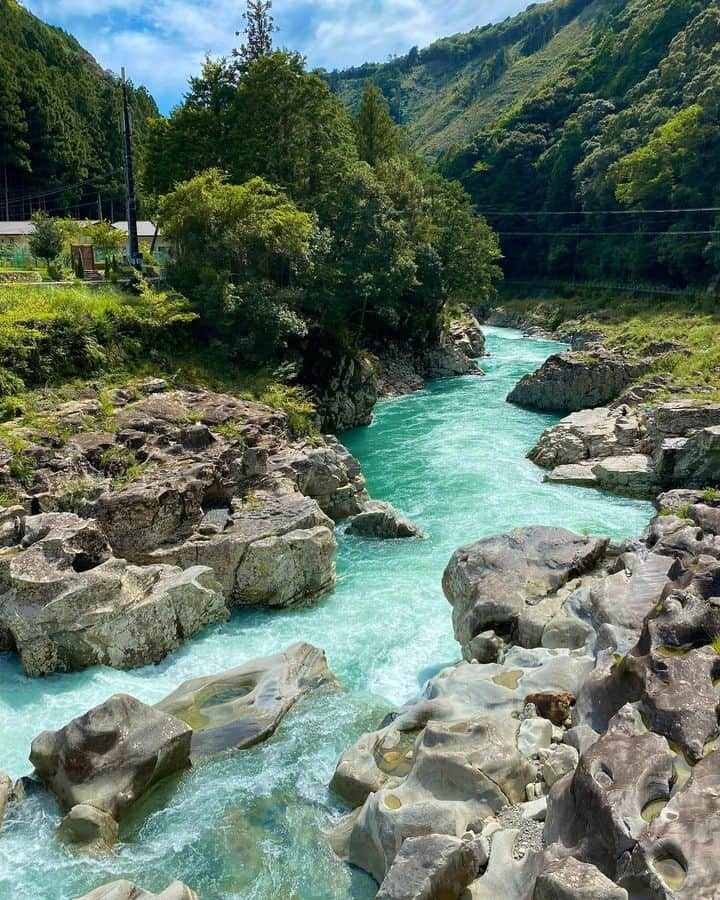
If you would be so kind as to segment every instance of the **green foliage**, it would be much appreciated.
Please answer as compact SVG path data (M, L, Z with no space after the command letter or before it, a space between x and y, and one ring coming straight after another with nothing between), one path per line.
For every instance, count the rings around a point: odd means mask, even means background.
M390 115L388 104L376 83L370 80L366 85L354 125L358 154L360 158L372 166L396 156L398 151L398 135L396 126Z
M716 56L720 35L720 7L695 0L599 0L594 6L606 14L595 18L592 39L582 54L566 59L554 79L537 81L530 93L484 127L473 139L451 149L440 165L445 175L459 178L480 208L502 211L495 221L502 229L507 274L515 277L600 278L633 283L654 282L681 286L710 283L720 276L720 243L715 235L717 216L691 210L717 206L717 185L720 180L720 135L716 125L720 108L720 64ZM547 13L560 6L556 1L542 6ZM662 215L642 213L647 210L670 210Z
M35 230L29 239L29 247L32 254L39 259L45 260L48 265L59 257L63 249L64 235L63 230L59 222L40 210L33 214L32 220Z
M55 383L80 375L84 377L147 358L161 347L169 353L184 340L186 325L196 318L185 299L174 291L155 291L142 284L139 294L108 287L37 287L29 286L4 287L0 301L0 394L17 394L24 388L51 382Z
M48 209L56 213L71 208L73 204L95 199L99 190L105 202L123 203L122 146L119 118L119 82L106 71L66 32L43 23L14 0L0 0L0 167L6 165L11 202L11 218L28 218L29 210L12 199L75 184L81 185L91 178L93 183L48 198ZM129 91L136 140L141 147L148 118L157 115L157 106L143 88Z
M256 366L314 354L307 346L352 351L367 342L401 339L425 342L436 333L443 305L452 297L488 299L499 250L485 222L476 217L465 192L435 176L406 148L377 88L368 85L364 105L355 123L318 75L307 71L297 54L266 53L249 66L236 85L227 63L206 61L202 79L193 81L188 99L155 134L152 152L146 157L158 184L175 183L174 189L158 199L158 211L164 234L178 249L168 276L190 298L201 317L197 329L204 339L216 343L234 364ZM183 165L192 177L176 178ZM180 145L189 147L189 153L174 153ZM170 160L170 171L159 173Z
M301 437L314 434L316 430L315 420L316 416L316 408L301 388L276 383L272 383L266 387L259 397L260 402L286 413L290 431L297 437Z

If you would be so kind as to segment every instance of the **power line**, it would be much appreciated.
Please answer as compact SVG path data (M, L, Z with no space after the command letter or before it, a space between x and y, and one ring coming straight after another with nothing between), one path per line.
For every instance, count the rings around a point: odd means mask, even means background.
M500 237L586 237L619 236L627 237L650 236L677 237L684 236L720 235L720 230L676 231L636 231L627 232L609 231L598 231L576 232L569 231L547 232L530 231L526 232L497 232Z
M41 193L24 195L14 197L10 200L10 204L18 205L24 202L53 196L67 192L87 185L107 177L111 177L113 173L103 173L73 184L59 187L55 189Z
M478 207L478 211L482 214L503 217L524 217L561 216L571 216L616 215L620 216L627 215L643 215L703 213L720 213L720 207L703 207L701 208L664 209L622 210L595 210L585 211L581 210L565 211L522 211L484 210Z

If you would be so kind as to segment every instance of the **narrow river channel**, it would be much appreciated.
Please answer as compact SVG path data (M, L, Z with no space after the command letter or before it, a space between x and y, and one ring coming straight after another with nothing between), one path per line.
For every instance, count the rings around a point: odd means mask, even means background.
M362 733L375 727L392 705L410 699L437 670L459 658L452 632L451 612L439 585L451 552L462 544L523 525L546 524L620 537L638 534L653 513L650 504L565 486L544 484L539 471L524 456L554 417L521 410L505 403L505 396L518 379L558 349L557 344L523 338L518 332L487 328L490 357L482 362L488 376L439 382L412 396L380 404L372 427L343 435L343 440L361 462L372 496L390 501L424 530L427 540L377 543L339 535L337 591L306 611L238 612L229 623L210 629L159 666L126 673L101 668L39 680L25 678L16 660L0 655L0 769L15 777L29 773L28 755L32 739L45 728L56 728L118 691L129 693L148 703L159 700L187 678L221 671L303 639L323 648L346 692L318 695L294 708L273 738L257 748L206 765L148 800L144 817L125 823L116 854L90 858L73 852L53 838L58 816L53 801L39 793L8 818L0 840L0 900L67 900L121 876L159 893L176 877L193 887L204 900L371 900L377 888L369 877L338 862L320 837L344 810L326 789L339 754Z

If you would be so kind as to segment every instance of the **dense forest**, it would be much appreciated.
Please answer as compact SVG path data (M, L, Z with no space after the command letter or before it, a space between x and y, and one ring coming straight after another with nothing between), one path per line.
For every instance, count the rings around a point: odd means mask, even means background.
M557 75L571 55L585 51L591 44L596 23L612 6L612 0L555 0L550 3L534 4L522 13L496 25L487 25L442 39L423 49L414 48L407 54L379 64L371 63L325 74L332 88L354 112L357 108L367 79L372 78L382 90L398 123L405 126L415 145L431 160L455 143L463 142L527 96L543 82Z
M441 156L439 168L447 177L459 179L501 237L506 273L517 278L542 277L705 286L717 280L720 262L716 206L720 173L720 3L706 0L554 0L498 25L448 39L410 57L367 69L394 101L401 90L399 115L419 146L439 148L417 138L431 120L445 122L441 138L460 133L462 137ZM468 105L448 106L447 90L432 87L432 65L447 73L462 71L461 87L474 69L481 89L469 95ZM547 52L553 63L527 82L517 70ZM354 71L329 78L348 103L354 102L347 86L355 82ZM465 133L473 120L478 127L472 137ZM396 74L403 67L408 71L398 82ZM489 80L488 65L497 76Z
M41 206L51 213L69 213L81 218L95 216L100 195L105 216L110 216L111 202L116 206L117 218L123 218L124 196L118 79L104 70L70 35L37 19L14 0L0 0L0 217L6 218L4 177L7 172L9 218L28 219L32 210ZM153 98L142 88L129 92L136 136L141 139L148 119L158 115Z
M354 353L382 342L401 340L407 345L432 343L438 336L445 311L453 304L487 299L497 270L498 242L483 218L475 216L471 201L460 185L443 179L406 147L379 90L369 83L354 119L318 74L307 71L303 59L294 53L264 49L253 57L245 51L231 60L208 60L201 75L192 78L184 102L168 117L150 122L145 151L145 187L154 197L164 235L176 245L178 254L167 276L199 311L203 342L241 365L314 360L340 352Z

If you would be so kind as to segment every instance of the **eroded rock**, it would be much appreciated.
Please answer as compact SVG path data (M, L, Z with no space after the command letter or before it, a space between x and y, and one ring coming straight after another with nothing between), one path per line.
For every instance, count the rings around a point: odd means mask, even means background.
M218 675L194 679L185 683L157 705L156 709L185 723L193 729L191 753L194 762L220 753L246 748L265 740L273 733L282 719L297 701L306 694L323 686L337 687L337 682L328 668L324 652L308 644L297 643L281 653L258 659Z
M152 786L189 766L192 729L184 723L127 695L118 694L56 731L45 731L33 741L30 757L38 777L56 796L65 810L71 813L75 810L74 821L66 826L77 839L84 831L94 840L103 831L93 815L83 816L84 806L117 820Z
M102 886L85 895L77 900L199 900L198 895L186 885L176 881L158 895L145 891L127 880L120 880Z
M422 538L423 534L419 528L408 519L398 513L391 504L381 501L368 501L361 512L353 518L346 529L346 533L372 538L381 539Z

